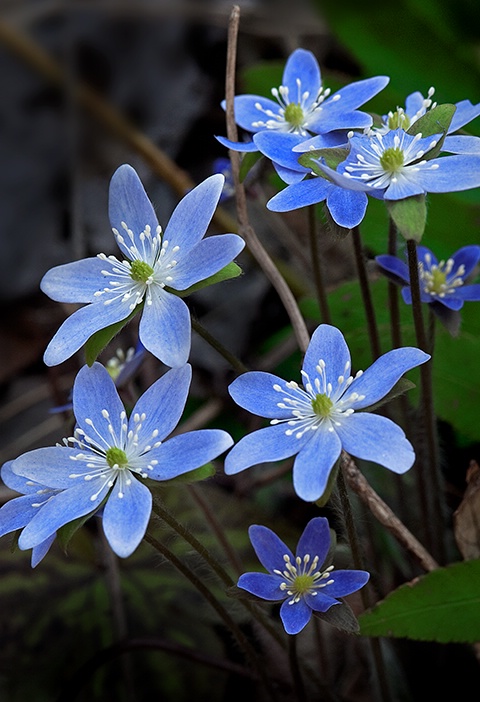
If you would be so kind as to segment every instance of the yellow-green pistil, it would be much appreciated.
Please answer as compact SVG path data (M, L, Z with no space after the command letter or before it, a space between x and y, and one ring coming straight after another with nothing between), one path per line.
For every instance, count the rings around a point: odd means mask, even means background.
M324 418L330 416L332 410L334 405L331 399L325 394L316 394L316 397L312 401L312 409L316 415Z
M139 282L147 283L153 274L154 270L149 264L141 260L133 260L130 265L130 276L134 281Z
M402 167L404 163L404 155L402 149L392 147L385 150L380 159L380 164L386 172L394 173Z
M407 130L410 125L410 119L404 111L400 109L393 113L389 113L387 122L389 129L394 130L400 128Z
M110 447L106 452L106 460L109 466L112 468L116 467L121 468L125 468L128 464L128 459L126 453L121 449L117 447Z
M304 113L302 107L297 103L290 103L285 107L284 117L285 121L291 125L296 128L300 127L304 121Z

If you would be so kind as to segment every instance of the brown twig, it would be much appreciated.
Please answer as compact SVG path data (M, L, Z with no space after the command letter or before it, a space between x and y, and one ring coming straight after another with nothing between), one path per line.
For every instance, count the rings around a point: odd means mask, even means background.
M391 509L372 488L359 470L350 456L343 451L341 459L341 468L350 487L366 505L378 521L390 531L399 542L414 555L425 571L431 571L436 569L440 566L431 555L398 518Z

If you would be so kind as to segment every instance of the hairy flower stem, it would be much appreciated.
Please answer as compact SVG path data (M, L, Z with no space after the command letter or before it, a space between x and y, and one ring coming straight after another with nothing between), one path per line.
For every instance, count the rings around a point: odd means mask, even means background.
M242 374L248 370L246 366L217 339L202 325L191 315L191 322L193 330L195 331L230 364L237 373Z
M239 178L240 156L237 152L231 150L230 155L235 191L237 214L239 225L239 234L242 235L251 253L278 294L288 315L300 349L304 353L308 347L309 335L306 325L295 298L289 287L257 236L249 221L246 198L245 189ZM228 140L237 141L238 135L235 119L234 110L236 52L240 10L238 6L234 6L231 12L228 31L228 41L226 75L226 123Z
M421 396L420 405L422 409L423 426L427 445L426 470L428 471L428 489L426 493L431 496L431 520L426 514L426 518L430 531L429 548L443 564L446 558L444 538L445 526L442 505L443 488L440 474L438 438L433 398L432 365L431 360L420 367L421 389ZM424 325L422 305L420 295L420 287L418 261L416 242L410 238L407 242L407 248L410 284L412 297L412 310L417 344L421 350L428 352L429 346Z
M271 683L266 675L265 670L260 661L257 653L243 632L224 607L206 586L200 578L187 566L166 546L155 538L147 531L144 538L153 548L165 558L183 575L188 579L191 583L204 597L220 617L226 626L232 633L237 640L252 668L257 674L272 701L277 699Z
M372 356L375 361L381 354L381 349L374 307L369 282L361 239L360 230L357 225L352 231L353 246L361 292L367 321L367 325Z
M321 256L319 248L316 215L316 209L314 205L308 206L308 221L309 239L311 254L311 261L315 284L316 288L317 298L320 310L322 323L331 324L331 316L327 296L323 271Z
M401 348L402 344L402 340L400 320L399 293L398 285L388 280L388 297L390 317L391 331L392 348ZM397 256L397 230L395 224L390 217L389 223L388 242L388 254L395 257Z
M364 570L363 560L357 535L352 509L342 465L338 474L337 483L339 493L348 537L355 569ZM377 638L369 638L378 684L382 702L390 702L392 699L388 682L388 677L381 647L380 642ZM371 607L372 603L369 590L368 585L360 590L364 608L367 609Z

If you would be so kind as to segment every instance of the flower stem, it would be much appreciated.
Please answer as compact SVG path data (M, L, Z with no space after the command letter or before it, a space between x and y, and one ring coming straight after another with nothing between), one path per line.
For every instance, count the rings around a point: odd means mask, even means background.
M430 548L437 556L441 562L445 562L446 557L444 539L444 522L441 497L443 492L439 467L439 449L433 398L432 366L431 361L420 365L421 391L421 403L423 424L427 445L427 455L426 462L429 486L425 493L431 496L431 519L426 515L430 536L429 542ZM412 309L417 345L423 350L428 352L429 346L424 325L422 305L421 301L417 250L415 241L410 239L407 243L407 248L410 284L412 299Z
M402 344L400 319L399 298L399 290L396 284L389 280L388 283L388 295L390 318L391 330L392 348L400 348ZM395 257L397 256L397 229L391 217L389 221L388 244L388 254Z
M297 641L296 636L289 636L288 641L288 645L290 668L293 681L293 685L296 695L297 702L307 702L307 698L298 658L297 645Z
M331 324L331 317L325 285L322 262L318 242L318 237L316 215L316 210L314 205L308 206L309 239L310 245L312 266L318 301L322 323Z
M373 359L376 360L381 354L381 349L375 313L369 282L365 261L361 239L360 230L357 225L352 231L353 244L358 276L367 322L371 351Z
M228 361L235 371L241 374L248 370L244 364L217 339L197 320L192 315L191 320L192 328L213 348L224 358Z

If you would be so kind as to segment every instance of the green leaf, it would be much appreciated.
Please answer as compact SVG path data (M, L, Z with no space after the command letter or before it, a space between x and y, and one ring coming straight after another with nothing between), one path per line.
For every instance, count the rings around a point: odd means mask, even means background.
M189 483L201 481L211 477L215 474L215 469L212 463L208 463L196 469L183 474L171 479L168 481L169 485L179 483Z
M385 201L388 212L399 232L406 240L412 239L419 243L423 236L425 230L427 210L425 197L423 194L393 201Z
M441 133L446 134L450 125L457 107L452 104L442 104L433 108L428 111L411 125L407 131L408 134L413 135L421 133L423 137L427 137Z
M365 407L363 411L371 412L374 411L385 404L400 396L404 394L417 386L412 382L406 378L402 377L384 397L380 400L372 405Z
M326 487L323 493L315 502L318 507L322 507L326 505L329 500L336 483L340 465L340 457L336 462L331 471L329 475Z
M83 526L100 508L101 506L91 512L64 525L57 530L57 538L59 543L66 552L69 543L75 532Z
M367 636L384 636L406 638L423 641L434 641L442 643L477 643L480 639L480 590L478 586L480 579L480 559L456 563L439 569L401 586L390 594L370 611L359 616L360 634Z
M242 158L239 172L239 176L240 182L244 182L249 172L253 167L263 156L263 154L259 152L246 152Z
M183 298L201 289L211 285L237 277L242 274L242 270L235 262L231 262L215 274L197 283L182 291L173 290L167 287L166 290Z
M336 171L337 166L346 159L349 152L348 149L333 147L332 148L328 148L313 150L303 153L298 159L299 164L313 171L316 175L327 178L326 174L318 167L318 160L323 159L326 165Z
M87 341L85 345L85 353L86 363L91 367L99 355L110 342L121 330L135 315L141 309L142 305L138 305L129 316L119 322L108 326L94 333Z

